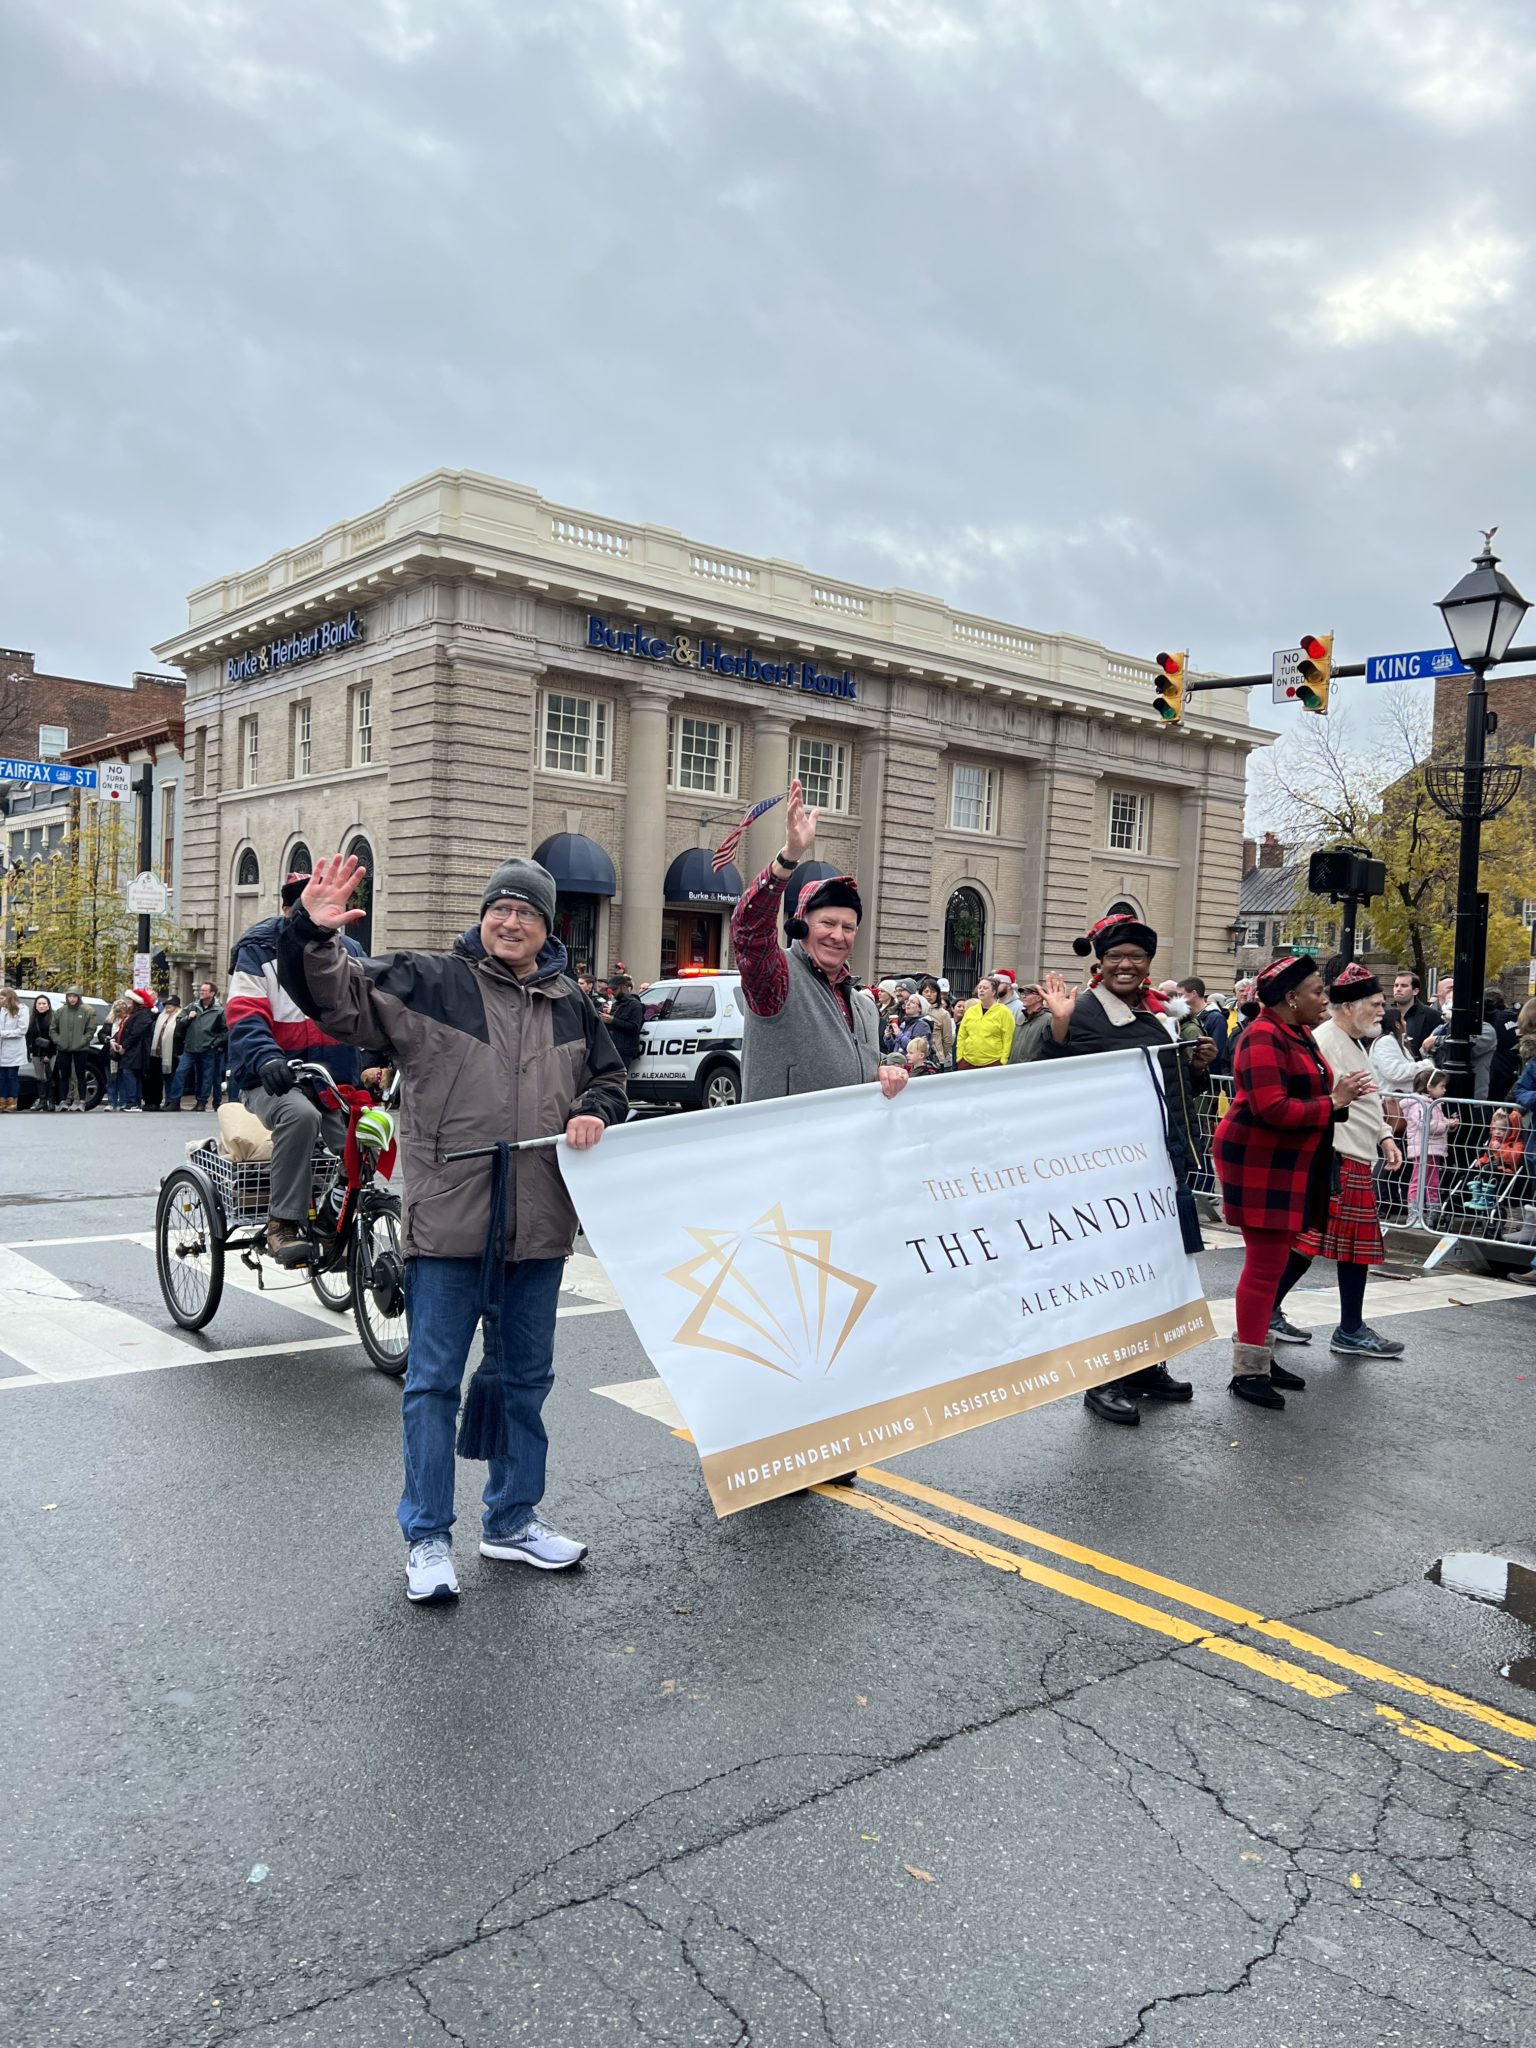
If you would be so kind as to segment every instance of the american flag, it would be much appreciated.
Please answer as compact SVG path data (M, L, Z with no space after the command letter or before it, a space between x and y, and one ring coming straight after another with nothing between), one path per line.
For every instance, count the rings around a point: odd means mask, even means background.
M756 803L726 836L712 856L712 871L718 874L733 861L748 826L784 799L784 792Z

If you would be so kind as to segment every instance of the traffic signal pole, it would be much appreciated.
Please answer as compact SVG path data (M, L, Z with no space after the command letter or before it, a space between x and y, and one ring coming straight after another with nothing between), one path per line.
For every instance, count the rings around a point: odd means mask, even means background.
M1186 682L1185 693L1218 691L1267 685L1273 681L1271 670L1256 674ZM1536 662L1536 643L1509 649L1501 658L1501 666L1519 662ZM1334 662L1331 669L1333 679L1359 677L1366 673L1366 663L1347 664Z
M139 873L151 870L153 863L153 827L152 806L154 786L154 767L153 760L146 762L137 783L139 811ZM147 913L138 916L136 952L140 955L149 955L151 919Z

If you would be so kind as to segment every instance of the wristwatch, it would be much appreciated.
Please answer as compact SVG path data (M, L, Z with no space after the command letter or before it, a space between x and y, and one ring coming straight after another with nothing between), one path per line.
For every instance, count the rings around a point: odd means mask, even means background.
M773 857L773 862L790 874L794 873L802 862L789 859L785 851L781 849Z

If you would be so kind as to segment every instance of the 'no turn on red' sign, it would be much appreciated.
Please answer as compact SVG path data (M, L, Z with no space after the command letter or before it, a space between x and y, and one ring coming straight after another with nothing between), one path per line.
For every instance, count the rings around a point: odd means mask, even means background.
M99 767L97 788L99 796L110 802L121 802L126 800L131 792L131 771L127 763L105 763Z

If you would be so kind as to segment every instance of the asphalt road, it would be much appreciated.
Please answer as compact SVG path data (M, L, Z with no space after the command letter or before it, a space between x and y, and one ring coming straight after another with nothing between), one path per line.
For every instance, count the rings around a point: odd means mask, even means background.
M146 1242L155 1183L202 1119L95 1116L0 1125L0 1394L5 1738L0 1753L0 2043L377 2045L654 2043L997 2048L1303 2048L1342 2041L1430 2048L1536 2040L1536 1697L1499 1674L1536 1650L1530 1627L1424 1580L1436 1557L1467 1550L1532 1561L1533 1300L1453 1273L1384 1293L1409 1352L1396 1365L1334 1363L1313 1343L1307 1391L1275 1418L1229 1400L1221 1348L1193 1354L1196 1402L1114 1431L1068 1401L910 1456L841 1489L715 1521L689 1445L645 1409L649 1367L590 1266L574 1266L559 1335L549 1518L592 1544L581 1573L545 1578L474 1554L478 1468L461 1467L458 1607L409 1609L396 1526L399 1392L307 1297L232 1293L203 1338L171 1335ZM1212 1303L1230 1298L1238 1259L1226 1249L1204 1261ZM1297 1311L1332 1327L1322 1286Z

